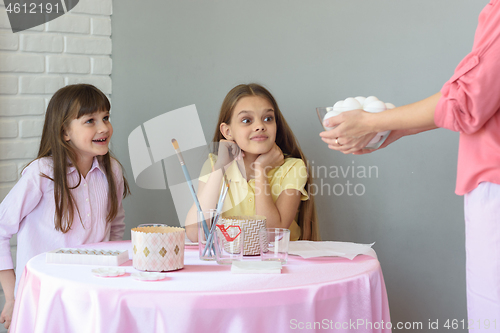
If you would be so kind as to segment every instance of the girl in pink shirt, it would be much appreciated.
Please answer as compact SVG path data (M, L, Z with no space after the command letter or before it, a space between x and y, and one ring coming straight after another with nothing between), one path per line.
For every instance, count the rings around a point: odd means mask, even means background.
M0 204L0 281L6 297L6 303L0 317L0 323L9 328L14 306L14 294L21 275L28 260L41 253L63 247L74 247L82 244L122 239L125 227L122 200L130 192L119 162L111 156L108 147L113 131L109 118L110 103L106 96L92 85L80 84L64 87L55 93L47 108L40 146L37 158L24 169L20 180ZM17 232L17 265L14 273L9 240Z
M404 136L440 127L460 132L456 193L465 196L467 298L469 322L475 323L475 327L469 327L470 333L482 330L500 332L500 92L500 0L492 0L480 14L472 51L461 61L452 77L443 87L440 92L424 100L377 114L371 114L359 110L346 112L325 122L328 127L339 126L334 129L320 134L322 140L326 142L331 149L347 153L362 154L372 150L362 149L378 132L393 130L381 148Z

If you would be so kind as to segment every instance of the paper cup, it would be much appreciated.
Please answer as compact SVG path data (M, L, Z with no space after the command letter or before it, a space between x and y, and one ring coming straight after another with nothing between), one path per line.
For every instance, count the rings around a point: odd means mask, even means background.
M133 267L138 270L145 271L153 271L157 272L177 270L184 267L184 238L185 232L184 228L163 226L147 226L145 227L138 227L131 230L133 257Z
M218 224L223 224L227 228L230 226L240 226L244 233L244 246L243 255L260 255L259 234L259 230L265 228L266 228L266 216L233 216L221 218ZM226 251L230 251L227 248Z

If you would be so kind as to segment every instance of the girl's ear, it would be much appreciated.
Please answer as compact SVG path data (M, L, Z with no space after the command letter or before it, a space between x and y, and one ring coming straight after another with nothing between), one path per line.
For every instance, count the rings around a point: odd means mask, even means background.
M63 132L63 138L66 142L70 141L70 137L65 129Z
M232 141L233 139L231 133L231 131L230 126L225 123L221 123L220 126L220 131L222 135L223 135L226 140Z

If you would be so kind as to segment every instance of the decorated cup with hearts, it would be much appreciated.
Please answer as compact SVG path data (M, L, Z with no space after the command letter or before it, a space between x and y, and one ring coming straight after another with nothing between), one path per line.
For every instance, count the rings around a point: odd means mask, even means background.
M255 216L230 216L224 217L219 220L218 224L223 224L226 228L229 226L239 226L245 234L245 240L243 252L244 256L256 255L260 255L259 238L259 230L266 228L266 216L253 215Z
M222 224L217 224L214 234L215 240L215 253L217 264L230 264L234 261L241 261L243 257L244 244L245 238L244 231L240 225Z

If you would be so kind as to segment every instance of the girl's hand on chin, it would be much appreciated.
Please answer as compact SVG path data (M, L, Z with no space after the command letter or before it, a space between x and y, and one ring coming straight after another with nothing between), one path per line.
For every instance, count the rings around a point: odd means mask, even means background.
M222 167L226 167L229 164L234 160L239 161L243 159L244 155L243 151L239 147L234 141L224 140L224 139L219 141L218 154L217 160L214 167L216 170Z
M266 174L271 170L282 165L284 161L284 156L280 148L275 144L272 149L266 153L262 154L258 156L254 163L254 167L256 170L265 171Z

